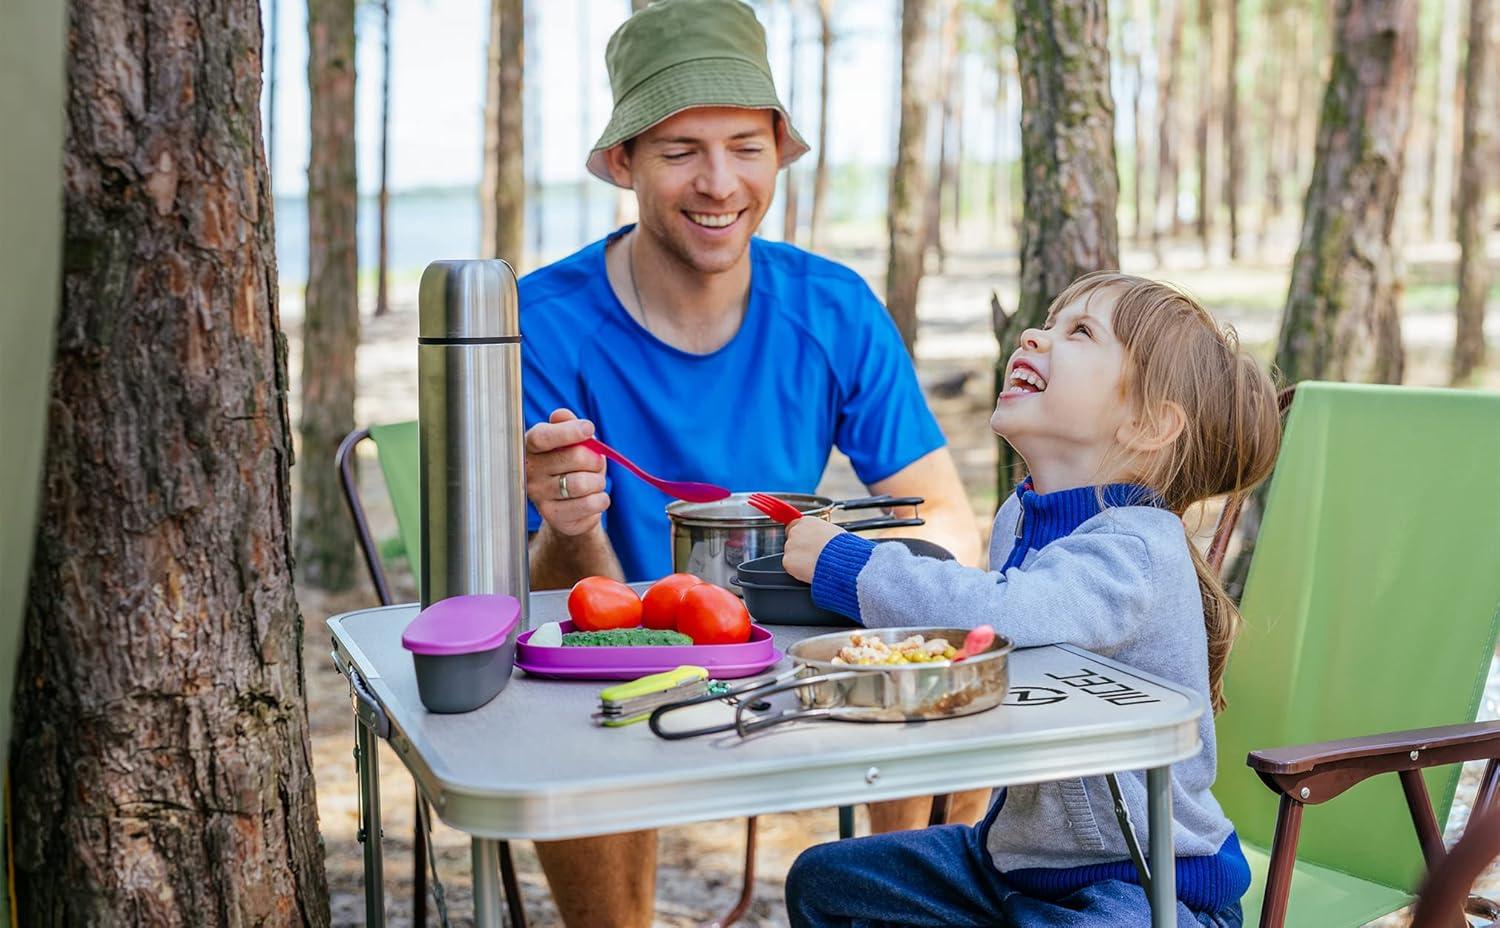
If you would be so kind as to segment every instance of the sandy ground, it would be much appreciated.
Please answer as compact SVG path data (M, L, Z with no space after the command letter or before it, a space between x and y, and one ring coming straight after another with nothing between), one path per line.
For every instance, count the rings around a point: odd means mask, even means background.
M994 503L994 439L985 426L993 403L990 370L998 350L990 330L989 296L996 291L1007 310L1015 306L1016 264L1014 249L958 251L922 284L918 365L934 408L954 450L979 523L986 531ZM298 587L306 624L308 695L320 823L326 846L335 926L364 924L351 717L345 684L331 666L323 619L340 611L376 604L368 587L336 596ZM657 926L697 925L729 909L738 894L744 838L743 819L663 830L658 878ZM1286 290L1287 248L1258 261L1231 266L1204 260L1194 247L1169 252L1165 269L1152 269L1147 255L1126 251L1125 269L1166 277L1188 288L1239 329L1248 347L1268 355ZM361 424L415 418L416 275L398 275L391 314L378 320L364 314L356 417ZM1432 247L1408 254L1410 299L1404 321L1411 384L1444 384L1453 320L1433 282L1451 279L1452 248ZM802 848L837 836L833 809L761 818L754 902L742 925L785 925L782 884L787 868ZM411 846L413 809L411 781L393 754L382 749L381 772L388 924L411 925ZM434 831L437 865L454 925L471 925L468 842L461 834L436 823ZM530 843L513 844L531 925L560 925ZM294 424L300 360L301 288L282 292L282 317L290 342ZM363 467L363 483L376 537L392 537L395 525L374 467ZM859 271L879 290L884 254L869 246L834 253ZM837 496L861 491L847 464L836 453L820 491ZM1450 824L1450 838L1460 832L1479 773L1467 769ZM1492 670L1483 716L1500 718L1500 671ZM1500 348L1500 307L1492 297L1488 316L1492 358ZM1490 388L1500 387L1500 365L1492 361L1482 380ZM1407 924L1400 913L1374 924L1387 926ZM401 577L405 600L416 599L408 577ZM1492 870L1482 882L1500 889L1500 874ZM1499 236L1491 242L1491 255L1500 252Z

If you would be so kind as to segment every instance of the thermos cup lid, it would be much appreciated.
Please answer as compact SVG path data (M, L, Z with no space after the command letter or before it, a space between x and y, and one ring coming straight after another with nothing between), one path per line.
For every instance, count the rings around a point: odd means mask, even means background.
M419 340L461 344L489 340L513 341L520 336L516 278L512 269L503 259L449 260L431 262L423 273L419 291Z
M468 594L443 599L421 611L402 634L402 646L416 655L447 656L487 651L501 646L519 621L520 603L515 597L499 594Z

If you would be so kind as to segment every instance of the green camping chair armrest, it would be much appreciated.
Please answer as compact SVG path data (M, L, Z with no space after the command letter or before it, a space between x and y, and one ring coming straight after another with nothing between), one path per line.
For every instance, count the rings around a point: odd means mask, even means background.
M1246 762L1273 791L1307 805L1329 801L1363 780L1381 773L1410 771L1476 760L1500 759L1500 722L1492 721L1405 731L1250 752Z

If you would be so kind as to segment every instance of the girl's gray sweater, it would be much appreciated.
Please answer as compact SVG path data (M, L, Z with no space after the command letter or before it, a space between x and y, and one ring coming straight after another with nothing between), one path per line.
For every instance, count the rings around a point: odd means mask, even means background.
M986 571L913 555L900 544L875 544L852 535L837 536L820 556L813 583L818 605L845 612L869 627L940 624L970 627L988 622L1022 648L1068 642L1193 690L1209 704L1207 644L1200 590L1181 519L1170 511L1138 504L1098 510L1094 487L1062 492L1094 498L1080 524L1068 525L1035 548L1034 526L1018 525L1022 512L1041 523L1060 515L1047 499L1023 487L997 513L990 549L990 563L1020 562L1002 571ZM1059 892L1107 878L1132 879L1133 872L1104 777L1010 787L986 840L994 865L1026 889L1029 875L1037 889ZM1172 767L1173 807L1180 898L1192 907L1206 910L1235 902L1248 886L1249 873L1231 825L1210 791L1217 769L1212 712L1205 711L1200 723L1201 753ZM1118 777L1134 823L1143 831L1147 818L1145 775L1139 771Z

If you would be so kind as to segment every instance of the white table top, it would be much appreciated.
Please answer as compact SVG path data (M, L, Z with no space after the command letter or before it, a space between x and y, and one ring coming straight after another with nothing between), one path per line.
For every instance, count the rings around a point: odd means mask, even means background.
M604 682L564 682L532 678L518 670L496 699L469 714L431 715L420 704L411 656L400 645L400 633L419 610L415 604L350 612L328 619L337 658L357 670L390 719L390 743L447 825L480 837L549 840L741 816L1160 767L1199 752L1198 720L1206 707L1195 694L1077 648L1057 646L1016 651L1010 656L1010 693L1005 705L972 716L919 723L856 723L822 720L796 721L743 739L732 732L679 741L657 739L644 722L618 728L599 728L592 720ZM565 618L565 592L532 594L530 624ZM780 648L829 629L770 625ZM785 658L767 674L789 665Z

